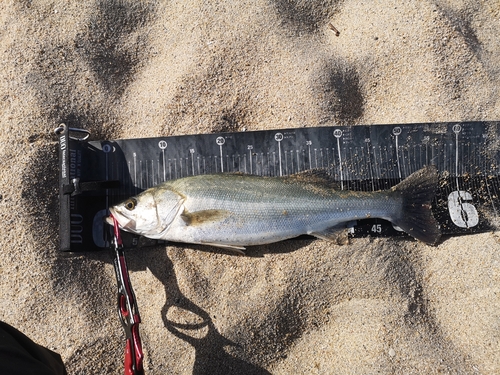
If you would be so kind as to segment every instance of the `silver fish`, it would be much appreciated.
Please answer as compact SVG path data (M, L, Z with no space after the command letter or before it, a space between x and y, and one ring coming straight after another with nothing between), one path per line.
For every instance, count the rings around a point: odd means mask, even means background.
M193 176L166 182L145 191L111 208L111 212L123 230L151 238L178 242L209 245L240 250L248 246L272 243L306 234L323 239L332 239L343 223L364 218L381 218L389 221L417 239L429 244L434 244L440 239L440 228L431 211L431 204L438 182L438 174L435 167L428 166L414 173L389 190L370 192L360 192L335 189L328 178L315 173L294 175L287 177L263 177L239 174L220 174Z

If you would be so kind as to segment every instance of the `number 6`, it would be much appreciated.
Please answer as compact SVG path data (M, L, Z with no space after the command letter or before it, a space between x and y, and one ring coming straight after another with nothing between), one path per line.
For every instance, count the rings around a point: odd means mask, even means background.
M465 201L471 201L472 197L470 193L465 191L454 191L448 195L448 208L451 219L456 226L463 228L470 228L476 226L479 222L479 218L478 213L475 207L472 203L468 203Z

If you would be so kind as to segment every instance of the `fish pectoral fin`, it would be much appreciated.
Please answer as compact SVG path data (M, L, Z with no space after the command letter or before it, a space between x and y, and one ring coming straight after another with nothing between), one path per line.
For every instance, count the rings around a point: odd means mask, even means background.
M241 255L245 255L245 254L244 250L246 250L246 248L241 246L232 245L216 243L202 242L201 243L201 244L206 245L217 247L233 251Z
M217 209L195 211L195 212L190 213L185 208L183 212L180 216L186 225L193 226L200 225L208 222L212 222L219 221L228 217L230 212L226 210L215 210Z
M320 239L328 241L333 242L339 245L345 245L349 243L349 239L347 233L347 228L344 226L335 226L326 229L322 231L310 232L308 234Z

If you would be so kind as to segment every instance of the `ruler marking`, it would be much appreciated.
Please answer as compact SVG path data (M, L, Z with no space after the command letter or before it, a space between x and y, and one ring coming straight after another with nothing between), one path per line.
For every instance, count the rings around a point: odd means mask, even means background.
M344 182L343 167L341 151L340 142L340 137L341 139L343 133L341 129L335 129L333 133L334 136L337 140L337 145L339 164L340 179L341 185L341 190L345 189L344 188Z
M401 127L397 127L393 128L392 132L394 135L395 136L396 160L398 171L398 176L400 180L402 179L401 168L400 164L399 151L399 143L398 145L399 140L399 136L402 132L402 131Z
M308 154L309 168L307 169L312 169L311 146L312 142L310 141L306 141L306 145L308 146ZM304 155L304 167L305 165L305 153Z
M153 162L151 159L151 164L152 168L151 173L147 178L147 188L154 186L154 173ZM148 162L146 159L146 170L148 170Z
M372 171L374 170L375 173L377 173L377 168L379 167L377 162L376 155L376 148L375 146L371 146L373 158L373 164ZM372 185L373 186L372 189L374 190L378 190L378 185L379 187L378 183L376 184L376 181L373 180ZM380 171L378 171L378 175L380 176ZM377 186L377 188L375 187L376 186ZM370 143L371 145L371 142Z
M140 174L139 182L138 184L140 189L144 189L144 172L142 162L142 160L139 160L139 169L141 173Z
M468 170L470 174L474 174L473 173L472 167L473 159L471 148L471 144L469 142L468 147L468 160L470 165Z
M192 174L194 177L195 173L194 158L195 149L192 148L188 151L190 151L191 161Z
M156 184L157 184L161 183L160 178L160 163L158 158L157 161L157 168L158 172L156 176L155 177Z
M132 191L133 181L132 182L130 177L128 180L127 178L128 184L128 188L129 190L128 195L132 195L133 189ZM127 171L129 176L130 176L130 172L132 169L131 165L131 161L129 160L127 164Z
M367 173L367 166L369 166L369 163L364 153L364 147L360 147L359 151L361 155L360 159L358 163L358 168L360 168L359 176L358 177L363 180L368 180ZM356 150L358 149L356 146ZM357 154L358 150L356 153Z
M163 171L163 182L167 181L166 180L166 162L165 151L168 145L168 144L165 140L161 140L158 142L158 146L161 150L162 155Z
M136 195L138 191L137 189L138 185L137 176L137 156L135 152L133 153L134 169L134 189Z
M162 150L163 162L163 181L166 181L166 167L165 152L166 151Z
M249 153L249 160L250 174L253 174L252 163L252 151L251 153L252 146L249 145L248 147Z
M273 156L273 171L272 176L276 176L276 154L273 150L272 154Z
M287 150L284 150L285 164L285 175L288 175L289 174L288 167L287 152Z
M283 134L278 132L279 133L276 133L274 137L275 139L278 143L278 154L279 168L280 176L283 176L282 166L281 147L281 141L282 141L284 137Z
M353 176L353 170L355 173L356 166L354 161L354 165L352 162L353 158L352 152L352 148L353 147L349 146L348 151L349 158L348 159L349 160L351 161L350 168L348 166L346 161L346 168L345 172L346 176L346 181L351 181L354 179ZM347 160L347 158L346 156L345 160ZM349 185L350 184L346 185L349 186Z
M343 169L342 158L340 148L340 142L338 138L337 140L337 146L339 165L339 169L341 185L341 189L343 190Z
M405 160L407 160L408 159L404 156L407 155L404 153L408 152L408 151L407 147L402 147L401 153L402 155L402 167L403 171L402 172L404 177L408 176Z
M328 147L325 147L326 157L326 171L328 175L331 175L330 164L330 160L329 151Z
M420 168L424 167L423 156L422 158L423 153L422 144L418 144L417 146L416 144L416 148L418 148L419 161L419 165L417 166L416 167L415 171L420 169Z
M426 160L425 164L428 165L429 165L429 155L428 144L426 141L425 146L425 162Z
M372 190L373 191L375 191L375 183L373 174L373 170L374 164L372 160L372 154L370 153L371 147L371 139L369 138L365 139L365 140L367 156L369 164L369 177L371 182Z
M392 165L392 161L391 163L388 161L392 160L389 158L389 153L387 147L388 146L384 146L385 157L385 161L384 161L386 165L385 171L388 178L391 179L394 177L391 174L393 170ZM392 148L392 144L388 147Z
M396 181L400 181L402 177L399 177L400 173L400 168L399 163L398 152L394 145L390 144L390 153L388 154L390 158L391 162L391 166L392 178ZM394 160L394 156L396 153L397 160Z
M415 143L413 146L413 159L416 160L417 160L417 146ZM421 160L420 163L418 165L414 166L414 168L415 169L410 169L411 174L412 173L421 168ZM410 159L408 162L410 163ZM409 167L411 168L411 166ZM419 155L420 157L420 154Z
M461 129L460 125L454 125L453 127L453 131L455 134L455 166L456 186L458 191L460 192L459 180L458 178L459 174L458 170L459 160L459 134L461 130Z
M149 178L148 176L148 184L147 188L149 188L155 185L154 182L154 167L153 160L151 160L151 173ZM148 161L146 161L146 167L148 170Z

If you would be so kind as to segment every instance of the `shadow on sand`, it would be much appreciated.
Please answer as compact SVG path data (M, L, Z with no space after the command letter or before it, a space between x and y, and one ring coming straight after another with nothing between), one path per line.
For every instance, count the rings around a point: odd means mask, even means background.
M263 375L271 373L256 365L231 355L226 348L230 347L236 351L244 351L240 345L229 340L219 333L208 313L183 295L179 288L172 263L165 251L155 252L155 259L147 260L148 256L131 259L131 263L136 263L133 267L139 265L135 262L141 262L140 266L148 267L155 277L165 286L166 302L162 309L161 314L166 329L177 337L192 345L195 350L195 359L192 375L214 374ZM196 323L181 323L175 319L175 311L183 310L193 317ZM156 258L160 252L162 259Z

